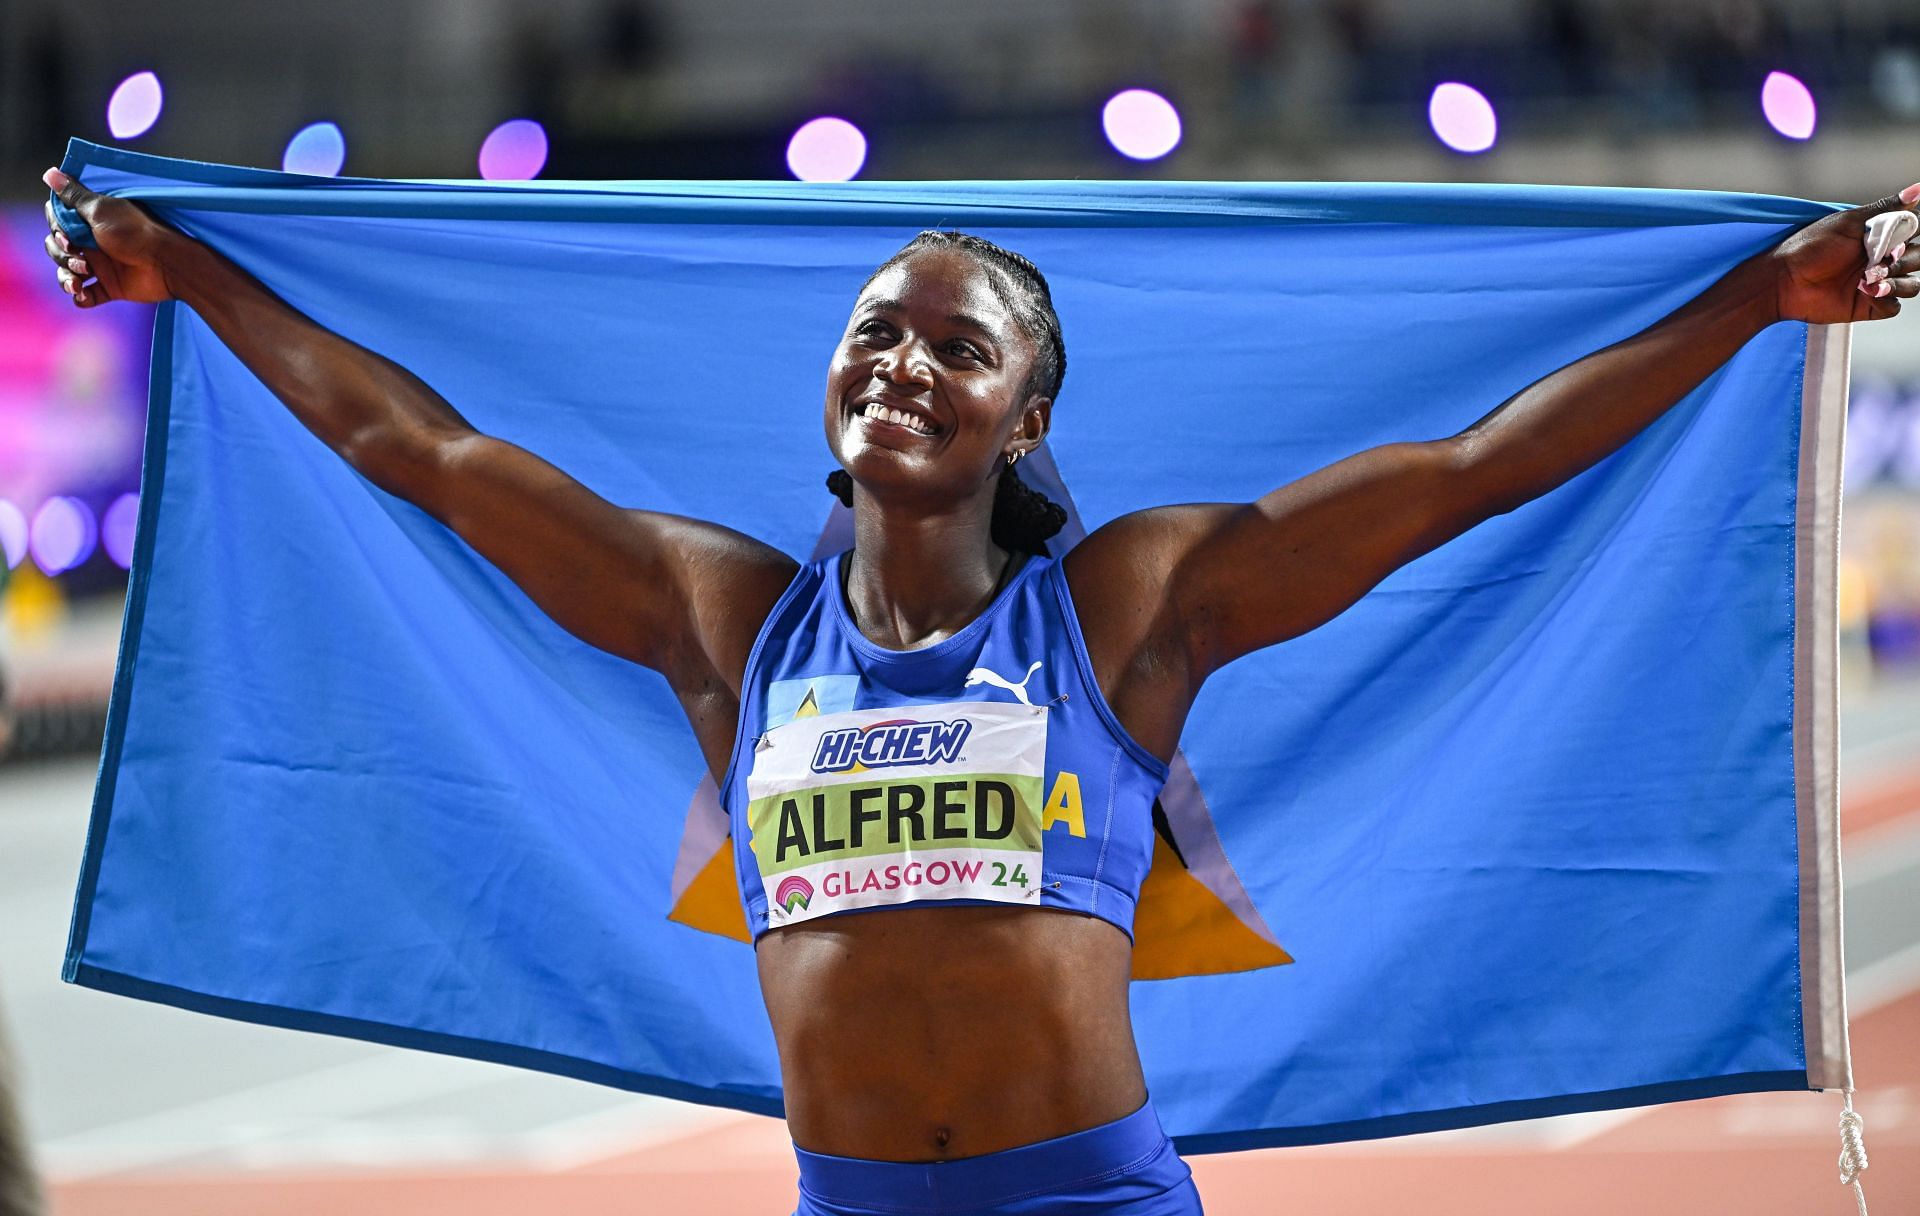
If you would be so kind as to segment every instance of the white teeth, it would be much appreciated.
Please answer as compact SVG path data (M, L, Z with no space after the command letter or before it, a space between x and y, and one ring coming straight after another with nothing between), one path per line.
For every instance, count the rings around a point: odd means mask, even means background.
M928 435L932 433L931 426L917 415L875 403L870 403L863 409L863 417L869 420L884 421L905 427L921 434Z

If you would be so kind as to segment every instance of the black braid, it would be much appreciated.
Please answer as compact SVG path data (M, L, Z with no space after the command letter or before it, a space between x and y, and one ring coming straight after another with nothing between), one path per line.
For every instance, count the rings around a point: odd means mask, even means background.
M1045 555L1047 541L1064 527L1068 516L1064 508L1024 482L1013 466L1005 466L999 476L990 524L993 543L1004 549ZM826 477L827 488L846 506L852 507L853 481L845 469L836 469Z
M1064 528L1068 516L1064 508L1024 482L1014 465L1006 465L998 479L991 523L991 536L995 543L1005 549L1042 555L1046 554L1046 542Z
M978 236L950 230L925 230L870 274L867 286L882 273L918 251L931 247L956 248L971 254L986 269L992 289L1016 319L1036 349L1033 364L1022 391L1025 396L1040 395L1056 401L1066 372L1066 353L1060 324L1045 277L1029 259ZM1028 485L1008 465L1001 471L992 512L991 533L994 543L1005 549L1045 554L1047 540L1059 532L1067 520L1065 509ZM853 481L844 469L835 469L826 480L829 488L844 505L852 506Z

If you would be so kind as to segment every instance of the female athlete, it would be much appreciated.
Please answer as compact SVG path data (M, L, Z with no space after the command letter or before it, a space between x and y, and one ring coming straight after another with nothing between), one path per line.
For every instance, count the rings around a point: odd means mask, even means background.
M1138 511L1101 526L1056 563L1043 549L1060 515L1019 483L1013 466L1047 436L1066 355L1045 280L1025 259L964 234L922 233L862 288L827 372L824 428L855 523L851 551L807 566L757 540L706 522L612 505L530 451L482 433L407 370L312 323L211 248L52 170L46 183L91 225L99 249L80 252L53 226L45 246L76 306L178 300L191 307L308 428L373 483L440 519L580 639L662 673L685 708L732 820L736 862L801 1168L800 1212L1193 1213L1200 1201L1151 1108L1128 1017L1132 908L1151 853L1150 809L1196 693L1221 665L1324 624L1408 560L1563 483L1639 433L1767 326L1784 319L1833 324L1891 316L1920 289L1920 252L1869 261L1862 243L1871 216L1920 204L1920 183L1883 202L1827 216L1747 261L1651 329L1544 377L1456 435L1366 449L1248 503L1181 505Z

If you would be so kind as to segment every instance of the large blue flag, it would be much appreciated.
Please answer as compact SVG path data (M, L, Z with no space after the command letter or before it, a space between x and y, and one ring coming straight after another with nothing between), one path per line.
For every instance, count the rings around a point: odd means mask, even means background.
M1411 563L1327 627L1229 666L1200 695L1157 815L1159 845L1139 913L1134 1017L1162 1118L1187 1151L1334 1140L1747 1090L1847 1084L1836 886L1833 588L1847 331L1784 323L1769 329L1639 439L1567 485ZM1124 511L1176 501L1248 499L1369 445L1453 434L1538 376L1645 327L1825 206L1774 197L1574 188L1123 183L525 183L333 181L165 160L75 143L64 168L213 244L306 314L420 374L477 426L534 450L615 502L717 520L804 557L847 543L820 426L824 367L864 276L921 227L960 226L1029 254L1051 278L1073 364L1036 477L1074 515L1056 550ZM660 677L575 641L445 527L366 482L299 425L184 305L159 309L138 539L120 661L65 972L78 983L236 1017L514 1063L701 1102L778 1113L780 1077L726 861L726 829L689 728Z

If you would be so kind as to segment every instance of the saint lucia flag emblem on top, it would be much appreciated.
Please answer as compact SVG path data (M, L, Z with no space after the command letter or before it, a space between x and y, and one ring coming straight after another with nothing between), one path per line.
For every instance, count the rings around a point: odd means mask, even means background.
M1292 962L1254 906L1221 845L1206 798L1183 753L1175 753L1168 782L1153 806L1154 852L1134 916L1133 978L1158 979L1248 971ZM749 942L750 938L733 873L733 852L727 817L711 777L703 776L691 799L673 877L670 919L700 930ZM802 718L851 710L859 680L855 675L830 675L774 682L768 689L766 730ZM1022 464L1023 479L1066 508L1069 522L1048 546L1056 558L1085 536L1084 525L1045 445ZM815 547L815 558L847 548L852 541L850 511L835 505ZM774 901L789 912L805 907L813 892L790 878L775 888ZM1025 684L976 668L966 685L987 684L1010 691L1018 702L1029 704ZM1030 680L1041 665L1035 661L1023 675Z

